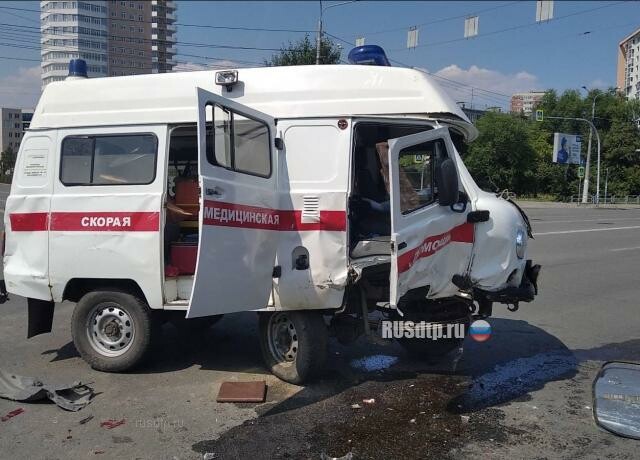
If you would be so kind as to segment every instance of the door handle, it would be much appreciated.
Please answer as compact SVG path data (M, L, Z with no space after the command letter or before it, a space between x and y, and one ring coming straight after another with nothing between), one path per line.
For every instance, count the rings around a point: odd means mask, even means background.
M212 187L214 188L205 188L205 194L210 197L219 198L223 196L223 190L217 187Z
M407 247L407 243L406 242L402 242L398 244L398 250L401 250Z

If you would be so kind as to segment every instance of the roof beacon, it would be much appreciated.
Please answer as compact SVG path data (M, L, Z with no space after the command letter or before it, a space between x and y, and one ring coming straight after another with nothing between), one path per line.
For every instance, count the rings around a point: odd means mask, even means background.
M377 45L362 45L364 46L355 47L349 52L348 59L351 64L382 66L391 66L391 65L383 49Z
M87 71L87 65L85 60L79 59L73 59L69 61L69 71L66 80L73 80L84 79L88 78Z

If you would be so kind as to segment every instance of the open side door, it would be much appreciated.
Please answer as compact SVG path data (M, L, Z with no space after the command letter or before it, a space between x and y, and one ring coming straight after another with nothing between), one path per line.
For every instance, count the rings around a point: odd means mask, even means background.
M198 88L198 135L201 202L199 219L200 233L196 273L187 318L258 309L267 306L270 296L280 221L278 206L275 136L275 120L271 117L225 98Z
M470 205L456 211L449 206L441 206L438 200L438 187L436 179L440 164L449 157L455 162L454 147L446 127L432 130L389 140L388 160L390 173L392 245L390 284L390 305L396 308L402 296L412 289L428 287L427 297L433 298L454 295L459 290L452 282L452 277L457 274L463 275L467 273L472 252L473 234L473 224L466 223ZM459 180L460 191L462 186Z

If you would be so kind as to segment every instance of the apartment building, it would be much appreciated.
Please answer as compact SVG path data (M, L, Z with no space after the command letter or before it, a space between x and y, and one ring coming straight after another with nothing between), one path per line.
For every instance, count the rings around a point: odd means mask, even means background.
M86 0L84 1L41 1L41 57L42 83L43 87L52 82L62 80L67 76L69 59L81 58L87 62L88 77L99 77L106 76L108 71L108 23L107 2Z
M12 149L14 153L17 152L23 135L23 128L22 113L21 109L11 108L0 108L0 116L1 120L0 127L0 151L4 152L8 149Z
M151 3L147 1L109 1L109 21L108 54L109 58L108 69L108 76L118 76L151 73Z
M544 91L533 91L529 92L512 94L510 105L510 112L518 114L530 115L535 108L535 107L542 99L545 93Z
M170 72L176 64L175 59L176 51L176 22L177 18L176 11L176 2L169 0L151 0L152 29L151 33L152 43L152 69L153 73L159 73Z
M41 1L42 87L53 81L62 80L67 77L69 60L80 58L87 61L88 77L118 76L157 72L170 72L175 64L176 22L176 2L158 0L148 1L98 0L78 1Z
M617 74L617 86L622 94L628 99L640 99L640 28L622 40L619 44L618 51Z

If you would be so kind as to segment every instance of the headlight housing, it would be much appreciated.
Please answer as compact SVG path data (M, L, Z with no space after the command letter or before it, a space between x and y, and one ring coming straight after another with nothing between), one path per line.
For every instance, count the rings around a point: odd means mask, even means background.
M516 233L515 243L516 247L516 254L519 259L523 259L525 256L527 244L527 235L523 229L519 228Z

